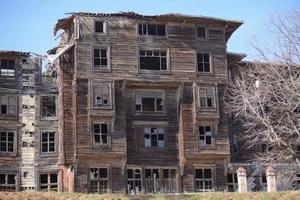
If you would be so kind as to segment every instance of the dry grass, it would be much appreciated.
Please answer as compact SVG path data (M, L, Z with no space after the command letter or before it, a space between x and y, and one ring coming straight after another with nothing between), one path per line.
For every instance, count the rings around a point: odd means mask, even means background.
M79 200L208 200L270 200L300 200L300 191L288 191L284 192L269 193L261 192L254 192L241 194L239 193L226 193L222 192L204 193L192 193L188 194L168 195L164 195L160 194L156 195L145 195L133 196L118 194L108 194L102 195L94 194L76 193L72 193L38 192L18 192L14 193L6 192L0 192L0 200L74 200L72 199Z

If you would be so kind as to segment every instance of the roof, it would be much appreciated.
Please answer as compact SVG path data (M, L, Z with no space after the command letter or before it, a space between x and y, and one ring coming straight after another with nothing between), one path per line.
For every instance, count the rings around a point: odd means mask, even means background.
M151 19L159 21L181 22L186 23L188 22L193 23L204 23L202 22L211 23L219 23L225 25L225 29L226 41L230 38L231 34L241 25L243 24L243 21L239 20L235 20L222 18L211 17L199 15L189 15L177 13L170 13L158 15L143 15L133 12L129 12L107 13L99 13L80 12L76 12L72 13L67 13L72 15L71 16L61 19L60 18L54 28L54 36L59 29L63 29L68 24L74 20L72 19L76 16L89 17L124 17L138 19Z
M0 54L11 54L19 56L27 56L25 57L30 56L30 53L28 52L17 51L7 50L0 50Z

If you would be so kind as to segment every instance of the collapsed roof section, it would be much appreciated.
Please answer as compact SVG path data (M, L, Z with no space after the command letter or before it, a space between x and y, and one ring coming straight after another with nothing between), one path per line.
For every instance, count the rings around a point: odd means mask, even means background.
M7 54L11 55L20 56L29 57L30 56L30 52L15 51L7 50L0 50L0 55L4 55L2 54L9 55Z
M143 15L133 12L106 13L96 13L80 12L74 13L68 13L72 15L63 19L59 19L54 28L54 35L56 35L57 31L61 29L65 29L69 27L73 20L75 16L90 17L124 17L137 19L152 20L168 22L172 22L191 23L197 24L206 23L223 24L225 28L225 37L227 42L232 34L239 26L243 24L243 21L212 17L197 15L188 15L176 13L170 13L159 15Z

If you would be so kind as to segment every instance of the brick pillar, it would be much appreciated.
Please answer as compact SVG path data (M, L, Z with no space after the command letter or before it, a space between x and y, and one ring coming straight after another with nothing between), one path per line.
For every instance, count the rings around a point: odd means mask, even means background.
M247 192L247 180L246 171L243 167L239 167L237 171L238 185L238 190L241 194L243 192Z
M266 171L267 187L267 192L275 192L277 191L276 182L276 170L270 166L269 166Z

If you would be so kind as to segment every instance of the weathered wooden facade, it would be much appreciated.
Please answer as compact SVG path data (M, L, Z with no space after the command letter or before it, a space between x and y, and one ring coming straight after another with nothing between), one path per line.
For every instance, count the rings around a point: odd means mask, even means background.
M58 144L56 108L57 91L56 86L56 81L51 78L46 78L42 76L42 72L41 59L26 52L6 51L0 50L0 104L1 108L0 117L0 190L5 191L40 190L58 190Z

